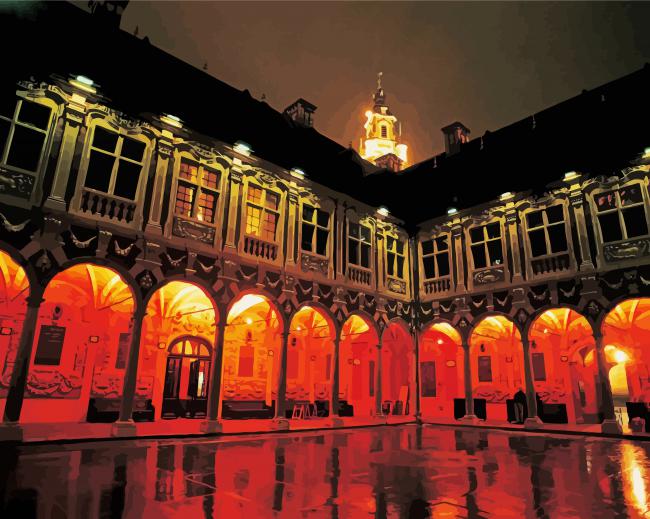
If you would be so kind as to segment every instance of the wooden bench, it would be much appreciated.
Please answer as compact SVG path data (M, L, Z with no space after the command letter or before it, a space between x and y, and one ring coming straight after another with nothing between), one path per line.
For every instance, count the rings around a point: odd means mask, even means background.
M242 401L231 400L222 402L222 419L239 419L260 418L265 419L274 417L275 405L267 406L264 401Z

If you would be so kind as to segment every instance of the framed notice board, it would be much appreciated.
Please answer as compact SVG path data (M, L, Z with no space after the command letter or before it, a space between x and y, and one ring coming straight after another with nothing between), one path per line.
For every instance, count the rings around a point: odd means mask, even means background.
M435 361L426 361L421 363L421 386L422 390L421 397L436 397L436 382Z
M66 328L61 326L53 325L41 325L37 346L34 364L39 365L59 365L66 332Z
M492 382L491 357L487 355L483 356L478 356L478 376L479 382Z

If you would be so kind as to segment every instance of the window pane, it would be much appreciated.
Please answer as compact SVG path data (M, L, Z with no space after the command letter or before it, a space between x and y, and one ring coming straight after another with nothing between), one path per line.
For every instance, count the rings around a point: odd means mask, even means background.
M363 225L360 225L361 238L364 242L369 243L370 243L371 231L371 229Z
M546 243L545 233L543 228L542 228L528 232L530 243L532 256L535 257L546 255L548 253Z
M422 254L424 255L428 255L433 253L433 240L427 240L422 242Z
M495 265L499 265L503 263L502 245L500 240L496 240L488 242L487 246L490 259L490 264L491 266Z
M402 278L404 277L404 264L405 260L404 256L397 256L397 270L395 274L397 277Z
M642 186L638 184L633 185L619 190L621 201L622 206L630 205L631 204L640 203L643 201L642 192Z
M603 211L608 209L612 209L616 207L616 191L611 191L609 192L603 193L595 196L595 199L598 211Z
M326 255L327 249L327 244L329 231L322 229L318 229L317 234L316 253L322 255Z
M318 211L317 209L317 222L319 226L324 227L328 227L329 225L329 213L325 211L319 209Z
M23 99L18 115L18 120L44 130L47 129L51 112L50 108L41 104L25 101Z
M302 250L309 251L313 251L312 242L313 244L314 226L307 223L302 223L302 231L301 246Z
M118 138L118 134L100 127L96 126L94 131L94 135L93 139L92 146L103 150L111 152L115 152L117 142Z
M388 275L394 275L394 268L395 256L394 254L389 252L388 254L387 252L387 271Z
M566 251L568 247L566 233L564 224L557 224L559 225L550 226L548 229L549 237L551 248L551 252L555 253L560 252Z
M348 262L355 265L359 265L359 243L354 240L348 240Z
M306 204L303 204L302 217L303 221L309 222L313 223L314 219L315 208L312 207Z
M484 227L477 227L470 229L470 235L471 241L472 243L476 243L484 240Z
M648 230L644 206L635 206L622 210L623 217L628 238L643 236L648 235Z
M436 260L438 268L438 274L440 277L449 275L450 271L449 256L447 252L436 255Z
M449 245L448 242L448 236L443 236L435 239L436 244L438 252L448 250Z
M435 266L435 259L432 255L423 259L425 279L432 279L436 277Z
M128 158L135 161L141 162L143 157L145 146L144 142L139 141L134 139L126 138L126 136L123 140L121 152L121 156Z
M208 223L214 223L215 219L215 210L217 198L214 194L207 192L201 192L198 202L197 215L197 219L204 221Z
M279 206L279 196L278 194L267 191L266 193L265 206L270 209L277 210Z
M277 220L278 218L277 214L274 213L266 212L264 216L262 231L262 238L271 241L275 241L276 237Z
M194 198L195 192L195 188L183 184L179 184L177 191L175 207L175 214L180 215L186 217L190 217L192 212L192 205Z
M559 205L555 205L557 206L550 207L546 210L548 222L549 224L554 223L560 222L564 220L563 206Z
M386 247L388 251L394 251L395 244L396 240L394 238L388 237L386 239Z
M496 238L500 237L501 234L500 225L498 222L496 222L486 226L487 234L488 238Z
M482 268L487 266L487 259L485 253L485 249L483 244L478 244L471 247L474 265L474 268Z
M532 212L527 215L527 224L529 228L534 228L543 225L543 211L538 211Z
M218 189L219 185L219 175L217 172L205 169L204 169L202 173L202 186L212 189Z
M115 161L115 157L93 150L90 155L89 163L85 182L85 186L99 191L106 192L108 191L113 166Z
M403 254L404 252L404 243L405 242L397 240L399 241L396 241L396 250L398 254Z
M15 85L6 89L6 85L3 85L3 87L0 91L0 115L11 119L14 117L17 101L15 94L16 89Z
M180 166L179 177L185 180L187 180L193 183L197 183L197 177L198 167L194 164L183 161Z
M620 240L623 238L619 220L618 212L614 212L612 213L604 214L598 216L603 240L606 243Z
M248 205L247 208L246 233L255 235L259 235L261 227L261 209Z
M361 266L365 267L366 268L370 268L370 252L371 250L370 245L366 244L362 244L361 247Z
M117 175L114 190L114 194L118 196L133 200L135 199L140 173L142 167L138 164L131 163L120 159L119 162Z
M358 238L360 234L359 224L355 223L349 222L348 227L348 235L353 237Z
M251 202L258 204L261 204L262 190L261 188L255 186L249 185L247 193L247 199Z
M16 167L35 172L38 167L46 135L42 133L16 124L7 160L7 164Z

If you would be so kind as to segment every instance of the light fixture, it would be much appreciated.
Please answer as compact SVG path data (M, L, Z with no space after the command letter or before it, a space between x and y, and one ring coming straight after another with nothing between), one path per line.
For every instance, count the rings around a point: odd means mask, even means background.
M157 346L159 348L157 349L164 350L166 347L166 343L164 342L159 342Z
M650 147L644 149L644 156L649 156L650 154Z
M567 362L568 360L568 356L564 355L562 355L560 359L561 359L562 362Z
M299 326L297 326L296 329L296 331L301 331L301 327Z
M0 335L6 336L12 334L13 330L11 327L0 327Z
M629 357L626 352L623 351L619 349L617 349L614 354L614 360L618 363L623 363L628 361Z
M252 318L248 317L245 319L245 323L248 325L251 325L253 321Z
M441 345L445 342L441 339L438 339L437 342L438 345Z
M549 332L547 328L544 328L543 331L544 334L547 334Z
M273 350L268 350L268 355L269 357L273 357L274 355L274 354Z
M70 84L77 88L93 94L96 93L96 86L93 80L85 76L81 75L78 75L68 81Z
M377 213L382 216L386 217L389 216L390 212L389 211L385 206L382 206L377 209Z
M579 178L580 176L577 172L573 171L569 171L571 172L566 172L564 175L564 181L570 181Z
M515 195L511 192L504 192L504 193L500 195L500 200L503 200L501 201L512 199L514 196Z
M451 207L447 209L447 213L448 215L452 215L457 213L457 209L453 207Z
M182 122L180 118L176 116L169 114L163 114L160 118L161 121L168 125L173 126L177 128L182 128Z
M233 149L238 153L245 156L249 156L252 152L252 148L251 147L248 143L241 141L237 141L235 144Z
M353 361L353 365L358 366L361 364L360 360L358 359L354 359Z
M304 171L302 169L298 168L291 168L290 173L293 177L301 179L304 179L306 175Z
M454 360L447 360L445 364L446 364L446 366L451 368L456 366L456 361Z
M91 335L93 336L89 336L89 342L92 343L98 343L99 341L99 336L95 335Z

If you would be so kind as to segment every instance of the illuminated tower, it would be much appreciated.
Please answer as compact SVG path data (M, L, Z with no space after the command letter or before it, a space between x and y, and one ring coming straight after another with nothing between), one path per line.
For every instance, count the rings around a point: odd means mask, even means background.
M401 137L401 125L385 103L385 94L381 82L382 72L379 72L377 82L377 89L373 95L374 108L365 113L367 120L364 125L365 137L360 140L360 156L376 165L394 171L402 170L407 164L407 144L400 143Z

